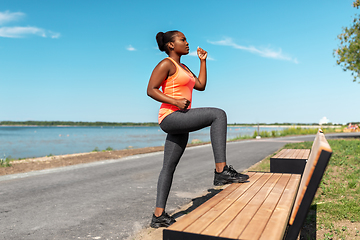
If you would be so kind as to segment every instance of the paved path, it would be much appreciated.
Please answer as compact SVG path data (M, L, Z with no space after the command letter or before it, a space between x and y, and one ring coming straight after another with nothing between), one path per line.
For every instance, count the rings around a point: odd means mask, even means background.
M47 239L126 239L148 225L151 217L155 202L157 178L162 164L162 152L140 155L115 160L111 160L23 174L17 174L0 177L0 239ZM175 210L212 189L214 164L210 145L187 148L177 169L167 208L170 213ZM248 140L228 143L227 147L228 157L228 163L233 165L239 171L244 170L276 151L288 142L294 142L307 140L312 141L315 136L301 136L259 140ZM328 134L327 138L346 136L350 134Z

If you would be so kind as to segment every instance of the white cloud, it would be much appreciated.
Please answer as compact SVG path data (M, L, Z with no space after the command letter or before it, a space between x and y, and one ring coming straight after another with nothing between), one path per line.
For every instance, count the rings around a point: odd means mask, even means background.
M197 51L192 51L194 52L191 52L187 55L192 56L193 56L197 57L198 55L197 56ZM208 55L207 58L207 60L213 60L211 61L216 60Z
M126 49L129 51L136 51L136 49L131 45L129 45Z
M16 21L23 17L24 15L25 17L25 14L21 12L16 12L12 13L8 11L4 11L6 12L0 12L0 25L2 25L7 22Z
M37 35L42 37L46 37L57 38L61 35L58 33L57 33L39 28L35 27L1 27L0 30L0 37L15 38L20 38L25 37L28 35Z
M322 119L320 119L319 123L320 125L329 123L329 119L326 119L328 118L324 116Z
M277 59L282 60L291 61L297 64L298 62L296 58L292 58L282 53L282 51L280 48L277 52L272 49L268 48L257 48L253 46L245 46L239 45L233 42L234 41L230 38L225 38L225 39L218 41L207 41L210 43L214 45L230 46L236 49L244 50L261 56L263 57Z
M43 37L58 38L60 37L60 33L58 33L40 28L36 27L26 26L28 27L18 26L13 26L9 27L0 27L0 37L15 38L21 38L25 37L29 35L37 35ZM14 12L14 13L7 11L3 12L0 12L0 25L4 25L4 23L13 22L11 21L16 21L25 16L25 14L21 12Z
M192 51L194 52L191 52L187 55L192 56L197 56L197 51Z

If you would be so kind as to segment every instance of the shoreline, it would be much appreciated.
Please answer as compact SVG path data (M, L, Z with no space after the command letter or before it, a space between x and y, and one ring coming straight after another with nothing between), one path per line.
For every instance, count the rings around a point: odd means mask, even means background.
M107 151L96 152L78 153L62 155L49 156L33 158L29 158L17 160L10 160L11 167L0 167L0 176L14 174L53 168L62 167L79 164L113 159L117 159L134 155L157 152L165 150L163 146L159 146L155 147L149 147L134 149L127 149ZM209 142L205 142L201 143L196 143L188 144L187 148L188 147L210 144Z
M84 125L0 125L0 127L158 127L158 125L121 125L115 126L117 125L111 126L104 126L98 125L100 126ZM328 128L340 128L346 125L323 125L325 126L319 125L303 125L305 124L297 125L296 124L290 125L289 124L283 125L278 125L270 124L268 125L259 125L260 128L271 127L275 128L278 127L293 127L298 128L296 127L305 128L323 128L321 127ZM243 124L245 125L239 124L235 124L237 125L227 125L227 127L258 127L258 125L254 124Z
M53 168L92 162L113 159L118 159L120 158L138 154L142 154L156 152L165 150L163 146L156 146L154 147L136 148L117 150L95 152L73 153L74 154L59 155L45 156L33 158L15 159L8 161L11 166L7 167L4 166L0 167L0 176L3 175L13 174L46 169ZM197 142L193 140L193 142L188 144L188 147L201 145L210 144L210 142ZM239 141L246 140L241 138L239 139L233 139L227 141ZM318 128L321 126L310 126L313 128ZM336 128L336 125L331 128ZM235 128L237 127L233 126Z
M40 156L25 157L17 158L10 158L10 163L29 162L47 161L50 159L57 159L61 158L81 156L85 155L92 154L107 152L114 152L131 150L134 151L141 151L142 147L138 148L134 148L133 149L131 145L129 148L125 148L121 149L107 151L105 150L99 151L71 153L59 155L54 155L50 154L50 156L46 155ZM294 126L286 125L259 125L259 129L260 128L282 128L286 127L303 128L309 128L313 129L318 128L322 128L322 126L318 125L307 126L303 125L297 125L299 126L293 125ZM18 127L55 127L53 128L60 127L58 128L65 127L81 127L79 128L86 127L100 127L98 126L67 126L63 125L55 126L43 126L29 125L27 126L15 126ZM204 142L198 139L194 139L188 143L188 146L191 146L195 144L200 144L209 143L211 142ZM340 126L324 126L324 130L326 128L336 129L343 128ZM235 128L244 127L243 125L228 125L228 128ZM244 138L233 138L226 141L240 140ZM143 148L153 148L160 147L159 146L145 147ZM258 126L246 126L249 127L257 128ZM12 127L8 126L0 125L0 127ZM118 126L121 127L133 127L131 126ZM132 126L135 127L147 127L145 126ZM339 131L334 130L337 132ZM275 130L278 131L280 130Z

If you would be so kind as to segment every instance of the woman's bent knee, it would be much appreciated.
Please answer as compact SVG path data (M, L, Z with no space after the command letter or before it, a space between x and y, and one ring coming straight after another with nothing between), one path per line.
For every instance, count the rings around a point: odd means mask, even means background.
M221 119L227 119L227 115L225 111L223 109L217 108L213 108L216 113L216 116Z

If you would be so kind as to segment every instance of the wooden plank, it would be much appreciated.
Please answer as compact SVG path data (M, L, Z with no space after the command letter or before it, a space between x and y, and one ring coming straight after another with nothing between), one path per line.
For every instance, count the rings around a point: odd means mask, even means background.
M258 239L261 235L268 221L277 205L279 200L282 196L283 192L289 181L291 176L290 174L283 174L264 202L251 220L247 226L238 238L241 239Z
M298 152L296 156L295 155L295 159L301 159L303 154L303 149L298 149Z
M294 149L290 155L289 156L290 159L296 159L296 158L300 151L300 149Z
M303 154L306 149L299 149L299 152L297 156L296 155L296 159L303 159L302 156L303 158Z
M198 220L183 230L191 233L200 233L220 215L227 209L239 198L244 194L248 195L247 192L251 187L260 185L259 188L265 184L263 182L267 180L272 175L269 173L259 173L255 176L259 176L259 178L255 180L250 180L249 182L240 184L233 184L238 186L238 188L221 201L209 211L201 216Z
M292 149L285 149L285 150L282 155L281 155L277 158L285 158L288 154L292 152Z
M283 154L286 150L287 149L282 149L281 151L271 158L277 158Z
M274 173L273 175L256 195L242 210L225 229L219 236L222 237L231 238L236 239L241 233L245 228L248 223L252 218L256 212L259 208L278 181L282 174Z
M269 179L272 175L273 174L266 174L253 185L239 198L215 220L201 232L202 234L214 236L218 236L224 229L236 216L247 204L256 194L264 185Z
M226 188L204 203L199 207L193 210L193 211L186 215L181 218L181 221L178 221L166 229L172 230L181 231L182 231L191 224L221 201L239 187L235 184L231 184ZM248 179L256 179L261 176L263 175L263 173L249 172L248 174L250 178Z
M170 226L170 227L167 228L170 230L182 231L189 225L209 210L215 205L228 195L230 191L231 192L233 191L238 187L232 184L218 194L217 194L212 198L204 203L199 207L195 209L190 213L186 215L181 218L181 221L178 221Z
M279 153L272 157L270 158L274 159L278 158L283 159L308 159L310 151L310 149L282 149Z
M310 149L305 149L305 150L302 157L304 159L308 159L310 154Z
M279 157L282 159L295 159L298 154L300 151L300 149L287 149L287 150L284 154Z
M272 240L281 239L284 234L293 205L297 190L300 182L301 176L297 174L295 175L293 174L290 179L280 199L267 224L260 237L260 240Z
M299 152L297 156L296 155L296 159L302 159L303 153L305 149L299 149Z

